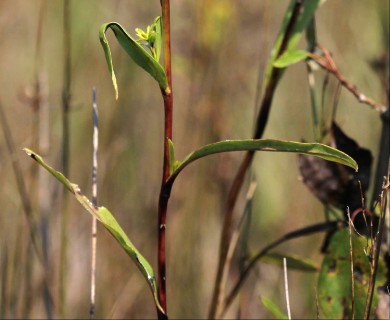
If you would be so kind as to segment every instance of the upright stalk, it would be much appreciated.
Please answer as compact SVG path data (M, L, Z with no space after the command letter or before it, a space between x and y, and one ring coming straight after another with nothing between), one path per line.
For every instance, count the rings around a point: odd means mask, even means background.
M92 94L92 104L93 126L93 154L92 177L92 204L97 208L97 184L98 162L97 154L98 150L98 112L96 100L96 89L97 88L93 87ZM95 316L96 276L96 261L97 239L97 221L96 217L92 217L91 252L91 276L90 299L90 319L93 320Z
M169 140L172 140L172 112L173 106L172 87L171 64L170 28L170 0L161 0L163 28L163 41L164 67L168 82L168 88L164 90L162 88L162 94L164 102L164 140L163 171L161 188L159 197L158 212L158 276L159 296L160 304L167 314L166 278L166 248L165 244L166 222L167 209L169 198L169 192L167 192L166 183L169 176Z
M246 174L252 163L254 155L254 151L248 151L245 156L235 177L228 196L226 213L224 219L224 223L221 236L218 267L209 314L209 319L214 319L223 302L224 291L222 292L223 285L222 281L224 269L226 268L225 264L230 237L232 230L234 208L238 198L239 193L245 180ZM265 129L272 104L273 97L281 75L281 69L273 68L266 86L263 98L261 101L260 111L257 118L253 139L260 139ZM278 52L277 58L286 50L287 45L297 21L302 5L302 1L297 0L294 8L281 45Z
M71 57L70 24L70 17L71 11L70 4L70 0L64 0L63 32L63 46L64 54L63 79L62 102L63 129L62 138L62 171L65 176L69 176L69 116L70 98L71 76ZM62 198L63 203L62 210L61 236L60 267L60 284L59 288L60 304L60 316L64 317L66 294L66 283L67 261L67 255L68 211L67 206L68 192L64 187Z

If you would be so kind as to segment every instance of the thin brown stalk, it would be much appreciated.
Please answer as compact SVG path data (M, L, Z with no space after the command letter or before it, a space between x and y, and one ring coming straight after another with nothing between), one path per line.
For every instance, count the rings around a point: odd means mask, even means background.
M96 88L94 87L92 91L92 97L93 131L93 153L92 176L92 203L96 208L97 204L97 184L98 162L97 154L98 152L98 135L99 131L98 122L98 112L96 100ZM92 221L91 244L91 277L90 300L90 308L89 312L91 320L95 318L96 279L96 262L97 240L97 220L93 215Z
M248 204L252 201L255 189L257 185L254 180L250 185L247 193L246 200L247 204L240 219L239 223L232 234L231 241L230 241L222 275L222 282L221 280L222 286L221 291L224 292L225 286L230 268L231 263L236 246L241 233L243 223L246 217L246 213L248 210ZM222 310L218 309L216 312L216 318L220 318ZM217 304L222 308L222 300Z
M161 0L163 28L163 47L165 72L168 80L168 89L162 90L162 94L164 102L164 139L163 144L164 148L163 163L163 170L161 188L159 197L158 212L158 276L159 296L160 304L167 314L166 278L166 242L165 238L166 228L166 220L169 197L169 192L167 192L166 183L169 176L169 140L172 140L172 119L173 105L172 86L171 63L170 25L170 0ZM159 313L159 318L166 316Z
M71 77L71 30L70 26L71 14L71 0L64 0L63 23L63 48L64 54L63 77L62 102L62 171L65 176L69 176L69 151L70 147L69 136L69 119L70 99ZM66 291L67 278L66 274L68 269L67 266L68 260L67 256L68 246L68 194L67 190L63 187L62 199L63 203L62 208L61 235L60 260L60 274L59 297L59 312L61 317L65 317Z
M366 104L375 110L381 113L386 112L386 107L383 105L368 97L359 90L356 86L351 83L341 74L336 65L331 55L327 49L322 46L318 44L318 48L324 53L324 57L320 56L310 53L308 53L308 56L318 63L321 67L327 71L335 76L339 81L343 87L344 87L354 95L360 103Z
M254 155L254 151L248 151L242 161L229 192L221 237L220 244L218 266L217 272L209 314L209 318L213 319L216 315L216 311L221 307L218 304L223 300L222 283L222 275L232 230L234 208L238 198L239 193L245 180L246 174L252 162ZM264 95L261 101L260 111L258 115L253 139L260 139L262 136L266 126L273 99L274 93L279 82L281 69L272 68L270 78L266 86ZM277 56L278 57L284 52L286 48L298 18L302 5L302 1L296 1L296 3L279 50Z
M37 228L36 224L33 217L33 212L31 203L28 194L25 182L23 175L22 170L16 157L16 150L15 145L10 128L3 109L2 103L0 101L0 122L3 132L9 153L11 157L13 171L15 175L17 187L21 201L22 205L27 221L29 230L30 238L39 261L44 265L44 261L41 248L39 242Z

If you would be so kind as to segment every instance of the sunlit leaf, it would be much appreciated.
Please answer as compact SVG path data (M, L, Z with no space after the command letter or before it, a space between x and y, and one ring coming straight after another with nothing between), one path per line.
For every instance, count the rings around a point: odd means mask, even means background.
M316 156L331 161L337 162L351 167L356 170L358 169L357 164L350 156L338 150L323 144L315 143L304 143L280 140L262 139L255 140L230 140L222 141L207 145L189 154L175 170L168 180L173 181L180 172L189 164L196 160L210 155L224 152L241 151L257 151L284 152L295 153Z
M45 163L41 156L40 156L30 149L24 148L23 150L49 172L69 190L74 195L78 202L106 228L120 244L136 265L143 275L147 282L153 294L156 305L160 312L164 315L164 311L159 303L158 294L158 289L156 280L153 269L149 263L136 248L130 240L110 211L104 207L97 207L92 204L87 197L82 194L78 186L78 185L72 183L61 173L57 171Z
M282 311L281 311L279 307L274 304L271 300L264 296L260 296L261 301L266 309L270 312L278 319L288 319L288 316Z
M294 51L287 51L282 54L275 62L274 60L273 66L279 68L284 68L291 65L303 60L307 57L307 52L303 50L296 50Z
M112 22L101 25L99 32L100 41L104 50L107 64L112 77L112 81L116 92L116 98L118 98L118 90L116 78L113 65L111 51L105 33L110 28L114 33L119 43L136 64L138 65L151 75L158 83L161 88L165 91L169 90L167 78L164 69L156 59L135 40L131 37L121 25L115 22ZM156 26L157 30L162 27L156 18ZM156 37L159 42L158 46L161 46L161 35Z

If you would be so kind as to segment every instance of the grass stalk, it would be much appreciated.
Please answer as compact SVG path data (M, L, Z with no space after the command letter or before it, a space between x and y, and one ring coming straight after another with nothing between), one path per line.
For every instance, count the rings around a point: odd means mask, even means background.
M292 319L291 314L290 302L289 295L288 281L287 270L287 261L285 257L284 256L283 260L284 282L285 290L286 303L288 315L288 319L290 320Z
M218 304L221 303L223 294L222 289L223 286L222 281L223 270L225 262L232 229L234 208L244 181L248 170L253 160L254 155L254 151L248 151L245 156L234 179L233 183L230 189L227 202L227 209L225 214L220 243L218 266L212 299L209 314L209 318L211 319L215 318L217 309L219 308ZM257 119L253 139L261 139L268 121L268 118L271 107L274 94L280 78L281 69L272 68L271 74L266 86L263 98L261 101L260 110ZM285 50L298 18L302 5L302 1L297 1L294 8L283 39L277 55L278 58Z
M97 184L98 162L97 156L98 148L98 135L99 131L98 122L98 112L96 100L96 88L94 87L92 91L92 97L93 131L93 154L92 177L92 202L94 206L97 206ZM97 219L94 217L92 217L91 249L91 277L90 300L90 310L89 312L91 320L95 318L95 306L96 272L96 261L97 239Z
M162 90L162 94L164 102L164 139L163 144L164 148L162 181L158 206L158 276L159 296L160 304L167 314L166 278L166 235L166 223L167 209L169 198L169 192L167 192L166 183L169 176L169 140L172 140L172 120L173 106L172 85L171 62L170 26L170 0L161 0L163 29L163 43L164 67L168 82L168 90Z
M17 186L22 205L27 221L29 229L30 238L39 261L43 264L43 257L39 242L37 227L35 222L33 216L32 206L28 194L22 170L16 157L16 150L15 145L8 122L5 115L1 101L0 104L0 123L3 130L4 135L8 150L12 160L12 167L15 175Z
M69 176L69 147L70 143L69 134L69 118L70 98L71 76L71 43L70 39L71 33L70 23L71 17L71 0L64 0L63 7L63 49L64 53L62 103L62 156L61 160L62 164L62 171L65 176ZM61 317L65 317L66 291L66 285L67 281L66 276L67 269L68 231L68 193L64 187L62 195L62 211L61 234L60 263L59 307L59 312Z

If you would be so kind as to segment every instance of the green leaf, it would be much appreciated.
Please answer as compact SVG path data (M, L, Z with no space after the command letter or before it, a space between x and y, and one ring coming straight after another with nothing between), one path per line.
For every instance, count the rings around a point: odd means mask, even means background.
M136 265L146 279L154 297L155 303L160 312L165 313L160 304L158 297L158 288L153 269L149 263L136 248L130 240L110 211L104 207L96 207L91 203L87 197L82 194L78 186L78 185L72 183L61 173L57 171L45 163L41 156L40 156L30 149L24 148L23 150L32 158L36 161L50 173L59 181L74 195L78 202L106 228L120 244Z
M293 51L287 51L282 54L275 62L274 60L273 66L277 68L284 68L305 59L308 55L306 51L302 50L297 50Z
M175 169L175 158L174 147L173 142L169 139L168 138L169 152L169 172L170 176L174 171Z
M323 261L318 281L318 292L320 308L326 319L352 319L352 279L351 274L349 228L344 228L333 235L330 241L328 249ZM358 236L352 231L352 249L354 273L354 307L355 319L363 319L370 273L370 265L369 258L365 252L369 252L368 244L371 242L364 236ZM379 296L376 288L384 283L385 279L384 263L381 256L378 265L376 283L376 287L374 291L373 305L377 304Z
M161 53L162 39L162 23L161 18L159 15L155 20L152 26L152 28L156 33L156 37L154 45L156 52L156 56L157 56L156 60L159 61Z
M356 170L358 169L356 161L346 154L329 146L317 143L304 143L280 140L262 139L258 139L256 140L230 140L222 141L207 145L193 152L186 157L181 164L177 167L168 180L172 182L185 167L196 160L210 155L224 152L239 151L259 151L282 152L288 152L316 156L331 161L337 162L351 167Z
M270 263L283 267L283 258L286 258L288 267L288 269L300 270L301 271L315 272L319 271L319 268L309 259L300 258L300 257L292 255L287 255L276 253L268 253L259 260L266 263Z
M112 80L116 94L116 99L118 99L118 88L112 60L111 51L105 33L110 28L114 33L119 43L136 64L138 65L151 75L158 83L162 90L169 93L168 81L164 70L158 61L135 40L131 37L121 25L115 22L112 22L101 25L99 32L100 41L104 50L107 64L112 77ZM156 37L156 41L160 37L161 35ZM161 48L161 39L159 39L160 43Z
M266 309L270 312L278 319L284 319L282 320L288 319L288 317L284 312L279 309L279 307L274 304L271 300L266 297L261 295L260 297L261 301Z
M304 1L302 5L302 10L294 27L284 52L294 52L299 41L303 31L304 31L310 22L317 8L321 5L323 1L319 0L312 0L308 1ZM285 14L280 31L279 32L273 48L271 52L271 56L268 63L265 75L265 80L263 86L265 89L270 79L275 60L277 60L279 51L286 33L288 24L289 24L296 1L292 0ZM280 70L279 78L282 74L282 70Z

